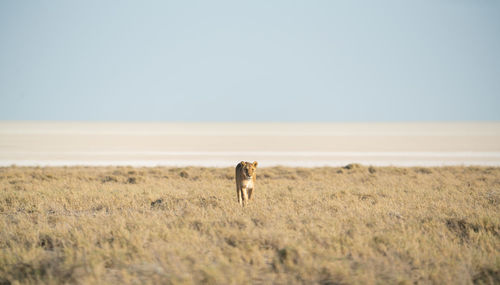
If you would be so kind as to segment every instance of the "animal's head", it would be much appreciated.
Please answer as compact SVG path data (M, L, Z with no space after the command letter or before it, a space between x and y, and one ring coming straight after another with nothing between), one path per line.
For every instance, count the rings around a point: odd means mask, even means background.
M248 178L252 177L256 173L256 169L258 164L258 162L254 161L253 163L247 162L242 161L241 163L243 172L246 177Z

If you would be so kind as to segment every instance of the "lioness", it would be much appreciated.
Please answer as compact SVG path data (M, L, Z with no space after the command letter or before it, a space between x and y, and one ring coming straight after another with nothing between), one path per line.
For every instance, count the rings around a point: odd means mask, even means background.
M248 162L241 161L236 167L236 183L238 202L241 206L245 206L251 198L255 186L256 174L256 169L258 164L256 161L252 163Z

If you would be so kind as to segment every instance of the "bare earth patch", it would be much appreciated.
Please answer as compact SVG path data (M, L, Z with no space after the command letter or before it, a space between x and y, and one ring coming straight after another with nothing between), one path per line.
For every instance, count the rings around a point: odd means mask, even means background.
M255 197L248 207L242 208L237 203L233 168L204 168L60 167L48 168L14 167L0 168L0 284L27 283L213 283L217 284L246 283L314 283L329 284L376 283L499 284L500 277L500 168L486 167L401 168L387 167L369 167L353 164L345 167L331 168L298 168L278 167L258 169Z

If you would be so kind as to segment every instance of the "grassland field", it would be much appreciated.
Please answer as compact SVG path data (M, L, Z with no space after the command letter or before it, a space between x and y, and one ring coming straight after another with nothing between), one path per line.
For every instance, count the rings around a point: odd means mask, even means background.
M422 168L370 167L353 164L345 167L305 168L272 167L258 169L254 198L248 207L243 208L238 205L234 178L234 168L212 168L190 167L183 168L83 167L0 167L0 284L186 284L197 283L220 284L415 284L500 284L500 167L442 167Z

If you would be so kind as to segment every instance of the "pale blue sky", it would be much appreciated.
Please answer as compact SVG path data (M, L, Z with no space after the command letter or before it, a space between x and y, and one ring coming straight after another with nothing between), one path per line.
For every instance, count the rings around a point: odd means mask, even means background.
M126 120L169 121L359 121L500 120L500 1L484 0L414 1L57 1L0 1L0 120Z

